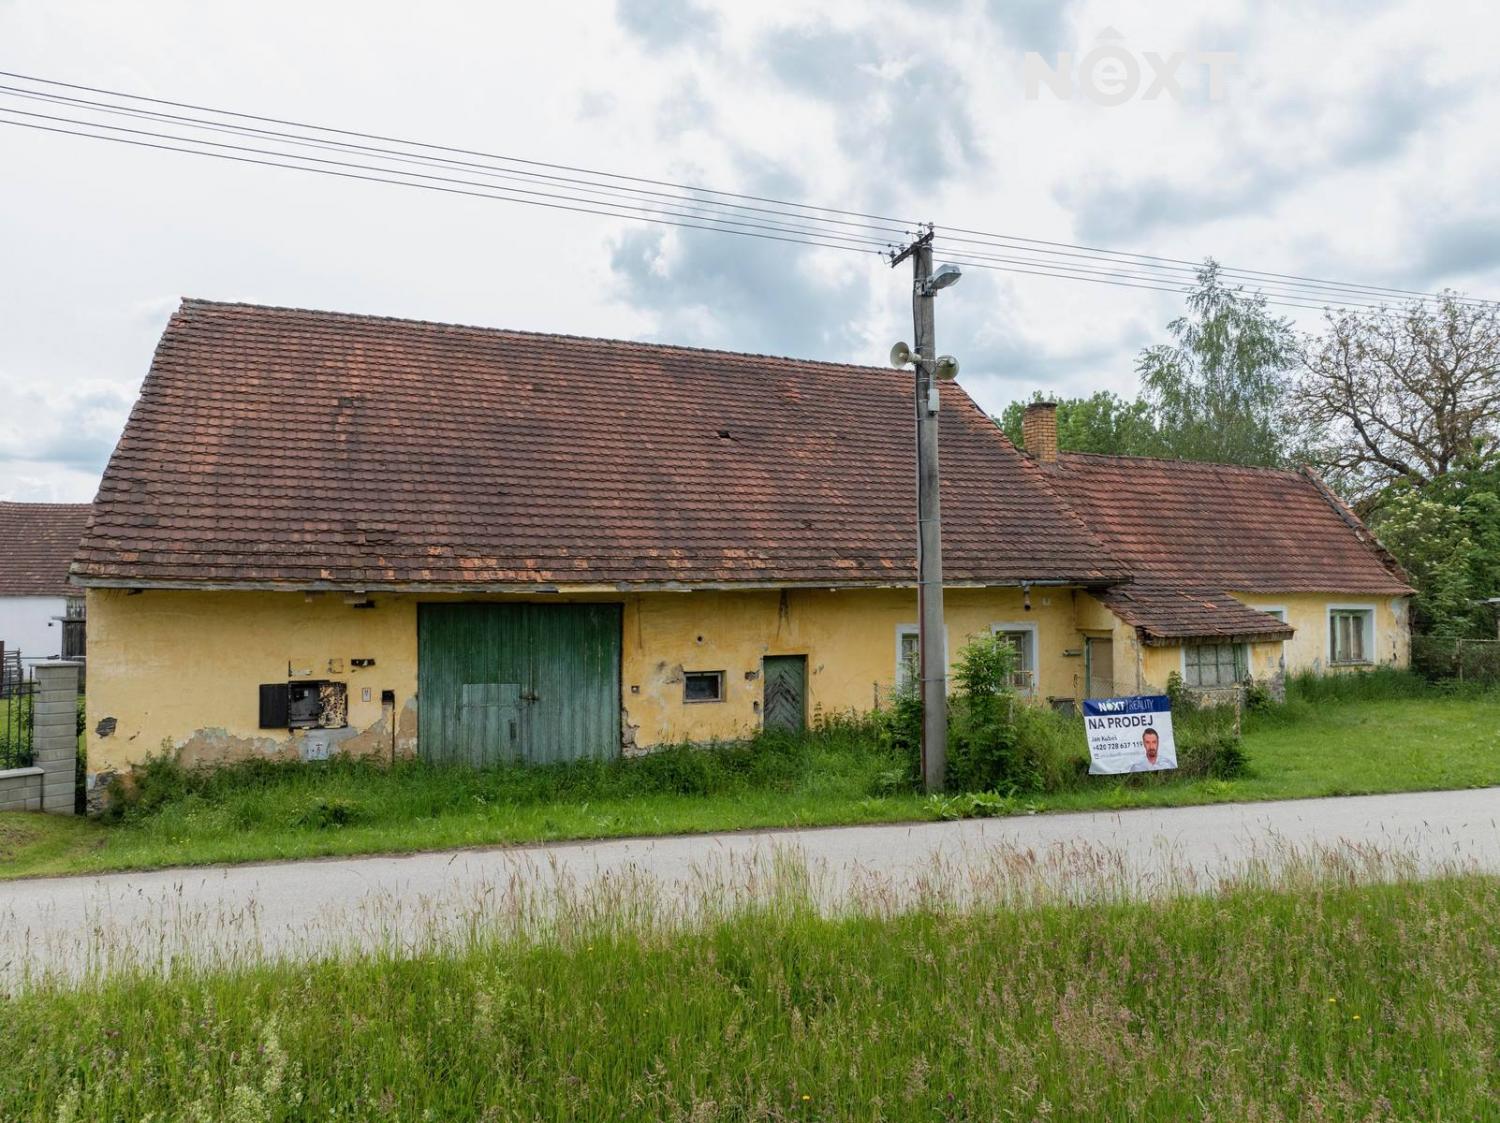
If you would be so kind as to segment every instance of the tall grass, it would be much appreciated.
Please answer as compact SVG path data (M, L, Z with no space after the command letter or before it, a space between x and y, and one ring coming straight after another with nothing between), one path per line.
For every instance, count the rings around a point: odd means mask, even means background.
M1500 945L1492 938L1500 881L1466 874L1428 882L1354 885L1363 857L1328 863L1317 876L1232 881L1200 896L1140 899L1108 894L1081 906L1047 893L1019 906L989 896L960 909L941 895L906 911L874 903L829 917L812 906L800 881L766 903L710 912L694 924L656 925L632 910L629 893L600 910L571 914L540 939L481 933L454 951L348 954L309 964L267 963L228 970L185 968L32 989L0 1001L7 1063L0 1067L0 1117L23 1120L139 1119L894 1120L1067 1119L1380 1120L1500 1118Z
M1386 667L1332 674L1317 674L1307 671L1289 677L1286 686L1287 702L1305 702L1315 704L1334 702L1350 702L1429 697L1446 692L1443 687L1434 684L1415 672Z
M190 828L195 831L341 827L382 822L408 822L544 805L633 800L651 796L716 797L750 793L827 794L856 798L901 786L901 755L883 746L878 731L868 723L832 719L804 734L762 732L747 741L711 746L674 745L643 756L539 766L506 766L478 769L406 760L395 764L338 757L325 762L253 760L211 768L184 768L166 755L150 759L117 784L106 818L136 830L172 834Z

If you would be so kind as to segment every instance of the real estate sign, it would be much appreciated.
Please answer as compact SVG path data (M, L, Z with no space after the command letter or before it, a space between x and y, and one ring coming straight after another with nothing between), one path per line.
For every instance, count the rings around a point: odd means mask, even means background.
M1090 774L1117 774L1175 769L1177 765L1169 699L1164 695L1085 700L1083 713L1090 756Z

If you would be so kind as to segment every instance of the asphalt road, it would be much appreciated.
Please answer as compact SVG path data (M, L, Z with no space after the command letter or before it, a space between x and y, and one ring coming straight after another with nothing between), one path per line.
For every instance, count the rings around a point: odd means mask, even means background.
M783 892L803 880L819 907L903 907L915 898L1001 902L1059 895L1076 899L1144 892L1194 891L1228 877L1253 878L1282 865L1367 878L1459 868L1500 872L1500 789L1475 790L932 823L625 840L0 882L0 981L54 973L69 976L130 965L169 966L178 956L215 963L277 956L313 956L344 948L408 952L483 930L537 930L542 925L587 923L591 910L630 908L665 921Z

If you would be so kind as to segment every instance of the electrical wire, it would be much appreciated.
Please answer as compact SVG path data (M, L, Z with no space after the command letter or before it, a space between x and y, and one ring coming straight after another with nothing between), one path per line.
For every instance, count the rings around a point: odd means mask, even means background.
M214 108L1 71L0 76L51 88L37 89L0 83L0 96L157 127L132 128L86 117L67 117L19 109L0 101L0 124L142 147L570 211L857 252L889 254L918 235L923 225L891 217L484 152ZM1189 260L960 228L941 228L933 238L957 264L1015 274L1052 277L1181 294L1194 289L1204 265ZM1379 308L1392 303L1439 302L1449 295L1220 265L1219 277L1252 288L1271 305L1295 308ZM257 143L233 144L192 134L203 131ZM1493 306L1498 302L1463 296L1452 298L1470 305ZM59 89L100 95L114 102L54 92ZM145 106L163 106L189 113L171 113Z
M550 184L560 183L585 188L587 196L597 200L602 192L634 198L642 194L678 203L704 201L699 197L635 188L624 188L591 180L530 172L498 171L491 165L416 154L369 145L355 145L246 126L233 125L180 115L0 84L0 94L95 112L246 137L268 138L273 142L342 153L352 150L399 164L473 170L471 174L523 182L539 179ZM1195 282L1199 267L1192 263L1110 251L1066 252L1036 249L1041 240L1019 239L996 242L978 238L948 237L945 231L944 240L980 246L997 246L1033 256L1020 258L992 255L970 248L967 254L993 262L1031 265L1049 264L1085 275L1103 275L1106 271L1086 268L1079 271L1071 259L1116 266L1122 263L1141 268L1168 271L1161 275L1114 271L1113 275L1122 278ZM1342 298L1346 300L1372 295L1363 289L1343 290L1335 282L1316 282L1321 288L1269 280L1255 282L1275 295L1306 298ZM877 231L904 241L913 233L910 229L899 231L869 223L832 220L841 226ZM713 207L726 206L784 218L789 212L779 208L728 204L713 200ZM691 217L712 219L719 217L696 208ZM811 233L804 227L786 227L778 223L776 228ZM77 118L46 118L82 124ZM96 122L87 122L105 128L116 128ZM199 140L203 138L182 138L170 133L171 138ZM170 134L148 134L166 137ZM1365 300L1358 306L1369 306ZM865 244L878 244L874 239Z
M438 157L375 146L352 144L251 127L228 124L36 91L0 84L0 94L108 114L246 137L264 138L291 145L336 152L357 151L400 163L471 171L475 174L524 182L550 182L587 187L593 191L637 197L652 197L670 200L699 200L721 208L786 217L790 213L783 207L767 207L703 199L700 195L618 186L578 177L497 168L492 164ZM913 235L917 224L895 225L830 219L814 220L847 228L882 232L899 240ZM682 188L684 193L703 189Z
M692 229L728 233L805 246L885 255L883 247L857 244L746 229L747 224L713 220L682 221L659 214L638 212L621 204L577 205L509 194L509 189L485 185L475 189L320 167L155 142L11 119L0 116L0 124L157 150L190 154L242 163L329 175L341 178L423 189L484 199L515 202L552 209ZM1117 274L1089 275L1079 271L1081 267L1065 265L1054 269L1031 268L960 257L954 263L975 268L1022 275L1086 281L1134 289L1183 294L1193 291L1190 285L1136 283ZM1267 297L1266 304L1316 311L1328 306ZM1343 301L1341 307L1375 308L1379 305ZM310 160L310 157L288 156L289 159ZM0 113L17 112L0 108Z
M485 188L496 193L495 197L520 196L590 202L606 208L618 208L688 218L698 218L729 226L807 234L848 242L856 246L868 246L873 253L888 249L894 244L888 239L876 239L797 225L717 217L689 207L677 209L649 204L627 206L581 194L495 186L472 180L419 172L395 171L399 175L433 182ZM286 153L271 149L180 137L175 135L0 107L0 112L24 116L31 118L166 140L178 140L201 146L263 156L275 156L318 164L368 171L393 171L382 166ZM177 151L198 151L178 147ZM322 170L317 168L305 168L309 171ZM199 152L204 155L216 154L211 152ZM513 199L525 203L525 198Z

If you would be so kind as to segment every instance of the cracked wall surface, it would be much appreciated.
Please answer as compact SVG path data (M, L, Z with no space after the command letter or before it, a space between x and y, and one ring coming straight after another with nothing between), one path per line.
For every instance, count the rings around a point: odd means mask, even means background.
M89 590L88 768L91 775L121 771L152 753L170 751L186 762L206 764L257 756L307 759L339 752L381 759L418 752L417 597L374 593L372 607L356 607L334 593ZM916 623L915 593L894 589L652 592L516 598L422 597L426 600L605 601L622 604L621 747L626 754L677 742L743 738L761 725L762 659L777 655L807 656L807 715L869 711L889 700L896 673L900 631ZM994 627L1036 627L1038 698L1081 698L1084 689L1082 643L1087 634L1113 637L1115 677L1140 690L1159 689L1181 662L1180 647L1141 647L1130 629L1080 589L1033 587L1028 600L1015 588L954 588L945 593L950 665L970 638ZM337 729L260 729L258 686L299 680L343 682L348 724ZM1289 671L1324 666L1328 605L1347 601L1331 593L1242 596L1255 606L1284 606L1297 634L1285 647ZM1399 599L1372 599L1378 660L1404 666L1408 648L1406 605ZM687 704L683 679L693 671L723 672L723 700ZM1270 677L1284 652L1277 643L1255 645L1251 654L1256 677Z

